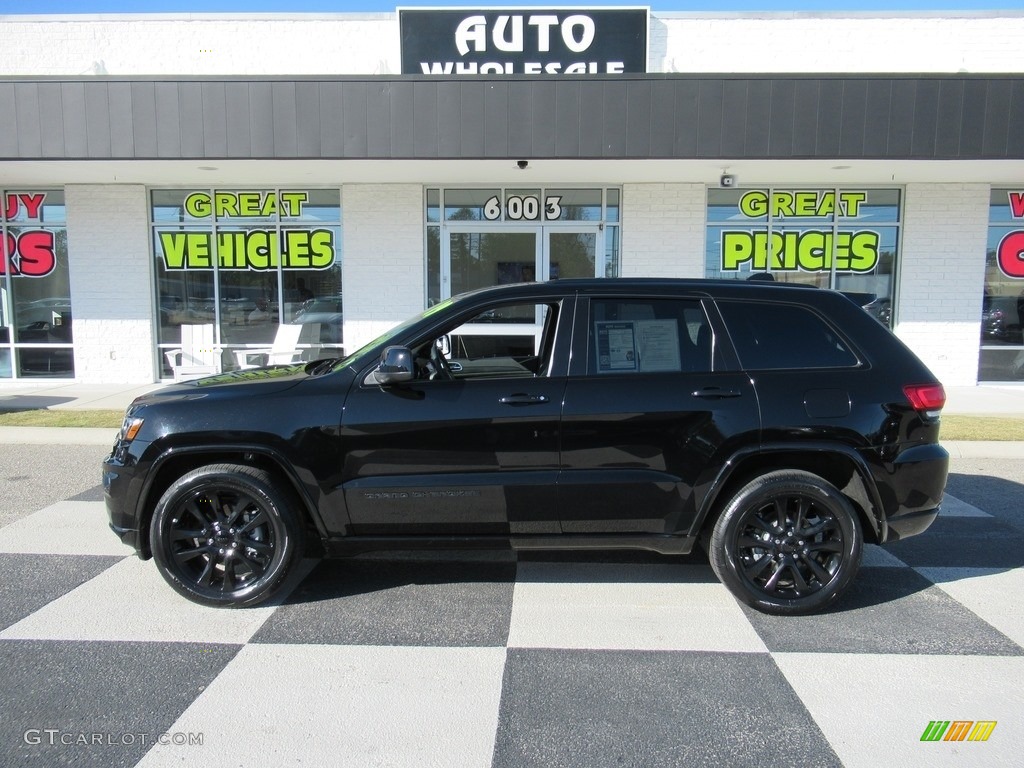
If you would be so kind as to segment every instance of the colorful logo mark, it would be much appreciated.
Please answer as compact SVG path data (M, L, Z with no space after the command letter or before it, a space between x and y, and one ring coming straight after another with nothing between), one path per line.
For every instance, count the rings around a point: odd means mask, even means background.
M922 741L988 741L998 721L930 721L920 739Z

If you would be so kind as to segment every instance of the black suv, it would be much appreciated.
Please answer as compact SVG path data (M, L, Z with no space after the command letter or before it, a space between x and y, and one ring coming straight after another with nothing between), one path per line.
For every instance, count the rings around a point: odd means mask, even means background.
M644 549L666 554L686 554L699 542L706 548L715 573L739 600L767 613L794 614L820 610L841 595L859 569L864 542L883 543L923 532L936 516L947 477L948 455L938 442L943 386L891 332L839 292L762 282L635 279L598 279L510 285L467 293L434 306L346 358L235 372L166 387L133 402L102 472L112 529L144 559L152 556L171 587L195 602L226 606L255 605L277 591L309 546L326 555L409 548Z

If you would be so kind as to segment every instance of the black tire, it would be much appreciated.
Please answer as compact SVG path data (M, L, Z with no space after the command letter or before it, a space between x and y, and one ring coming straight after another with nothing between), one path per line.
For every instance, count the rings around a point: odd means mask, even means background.
M780 615L793 615L817 612L834 602L851 583L860 567L863 551L863 534L858 516L848 499L826 480L808 472L787 470L768 473L751 481L730 500L714 526L709 545L709 560L717 576L738 600L762 612Z
M280 487L266 471L228 463L199 467L175 481L162 496L155 510L150 529L150 542L155 562L164 579L179 593L192 601L209 606L232 607L253 606L270 598L294 570L303 554L303 529L299 516L299 503L290 489Z

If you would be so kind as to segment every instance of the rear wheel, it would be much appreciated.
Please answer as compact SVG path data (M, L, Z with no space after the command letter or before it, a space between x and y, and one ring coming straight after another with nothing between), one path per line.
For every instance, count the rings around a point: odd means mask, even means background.
M298 518L298 502L290 489L280 488L266 471L240 465L220 464L195 469L175 481L162 496L154 513L150 531L151 550L160 573L176 591L195 602L207 605L232 607L254 605L272 597L301 558L303 529Z
M863 549L862 529L856 512L839 490L822 478L807 472L787 470L765 474L744 486L728 504L714 526L709 547L709 558L716 575L738 600L763 612L775 614L803 614L819 611L833 602L851 583L859 568Z

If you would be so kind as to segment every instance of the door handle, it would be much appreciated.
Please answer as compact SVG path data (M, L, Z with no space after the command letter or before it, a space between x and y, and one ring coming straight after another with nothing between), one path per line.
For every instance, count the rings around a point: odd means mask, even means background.
M719 399L740 397L742 393L738 390L734 389L724 389L716 387L710 387L697 390L690 394L695 397L710 399Z
M498 403L508 405L524 405L539 404L548 402L549 398L543 395L530 395L522 393L518 393L512 395L500 397Z

